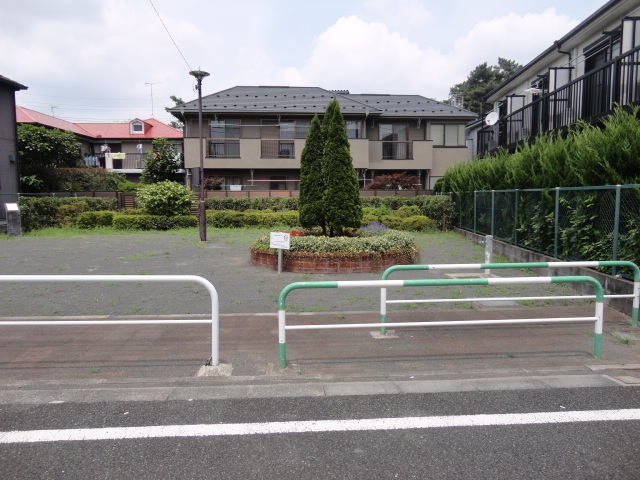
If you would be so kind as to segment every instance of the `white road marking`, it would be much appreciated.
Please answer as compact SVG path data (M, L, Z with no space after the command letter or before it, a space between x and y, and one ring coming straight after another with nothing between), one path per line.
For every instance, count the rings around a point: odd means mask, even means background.
M572 411L509 414L493 414L365 419L302 421L257 423L210 424L98 428L0 432L0 444L72 441L88 441L157 438L226 436L323 432L380 431L385 430L493 426L502 426L612 421L640 421L640 408L619 410Z

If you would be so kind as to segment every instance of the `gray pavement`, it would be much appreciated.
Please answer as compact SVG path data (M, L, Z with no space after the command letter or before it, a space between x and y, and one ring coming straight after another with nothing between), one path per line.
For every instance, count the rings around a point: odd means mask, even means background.
M295 281L379 279L381 273L354 275L307 275L283 274L250 265L248 247L258 232L239 232L233 237L210 231L207 243L183 234L142 234L55 239L31 237L3 240L0 261L3 274L195 274L212 281L221 297L220 368L204 368L211 346L211 329L208 325L78 326L0 326L0 403L14 401L43 402L57 399L95 401L109 394L128 399L149 398L280 396L434 391L454 389L532 388L579 385L640 385L640 329L631 327L628 315L606 308L602 359L593 358L593 324L576 324L410 328L396 329L383 339L370 329L289 331L287 335L288 368L278 368L277 297L284 286ZM0 285L3 318L133 318L205 318L209 307L208 294L198 286L141 284L76 284ZM388 321L410 321L593 316L593 306L583 301L549 305L544 302L471 304L464 302L438 307L416 304L390 308ZM378 321L379 290L333 289L295 292L288 298L288 323L369 323ZM482 262L483 249L454 234L418 235L423 263ZM529 286L505 288L438 287L434 289L390 289L389 297L420 298L568 293L564 286ZM402 274L394 278L438 278L447 272ZM534 272L504 270L499 276L526 276Z

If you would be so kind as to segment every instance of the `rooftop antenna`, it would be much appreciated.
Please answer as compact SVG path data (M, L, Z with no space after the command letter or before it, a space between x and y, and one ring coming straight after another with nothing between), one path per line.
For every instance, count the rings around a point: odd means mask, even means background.
M153 93L153 85L160 83L162 82L145 82L145 85L149 85L150 86L151 96L151 104L152 108L151 117L155 119L154 114Z
M55 114L54 109L59 107L52 105L50 106L51 108L52 116L55 117Z

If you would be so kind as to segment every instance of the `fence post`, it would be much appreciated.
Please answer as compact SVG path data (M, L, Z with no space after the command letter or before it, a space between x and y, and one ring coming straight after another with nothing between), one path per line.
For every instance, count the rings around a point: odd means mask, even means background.
M559 222L559 203L560 187L555 187L555 201L554 224L554 258L558 258Z
M474 196L473 203L474 201L473 208L473 216L474 220L473 227L473 234L477 233L477 190L474 190Z
M613 235L612 256L612 260L615 261L617 260L618 247L619 241L619 232L620 214L621 192L621 184L616 185L615 204ZM616 276L617 270L615 265L612 269L612 275Z
M492 237L494 234L494 229L495 209L495 190L491 190L491 227L490 231Z
M514 233L513 231L514 245L518 247L518 241L517 230L518 226L519 210L519 191L517 188L515 191L515 205L514 212L515 210L514 219Z

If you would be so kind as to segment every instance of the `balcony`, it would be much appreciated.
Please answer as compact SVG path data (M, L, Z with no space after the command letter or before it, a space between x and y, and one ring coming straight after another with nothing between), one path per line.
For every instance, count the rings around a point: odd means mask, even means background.
M382 141L382 160L413 160L413 142L405 141Z
M144 170L146 160L148 153L103 153L101 154L94 154L94 155L101 166L103 165L108 170Z
M295 158L295 144L293 139L261 139L261 158Z
M616 105L626 105L636 103L640 100L640 46L606 63L599 68L580 77L558 89L543 95L523 108L501 118L496 124L482 128L479 137L479 153L483 155L494 152L498 148L513 149L521 142L526 141L533 142L536 136L548 132L563 129L580 120L592 122L611 112Z
M207 156L215 158L236 158L240 157L240 138L236 139L208 139L208 149Z

